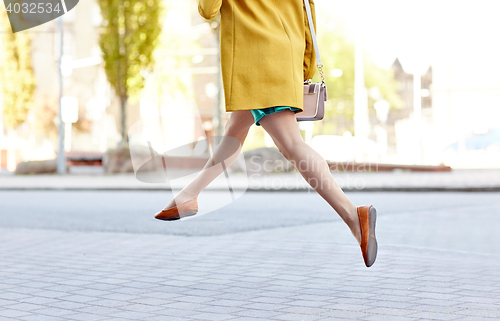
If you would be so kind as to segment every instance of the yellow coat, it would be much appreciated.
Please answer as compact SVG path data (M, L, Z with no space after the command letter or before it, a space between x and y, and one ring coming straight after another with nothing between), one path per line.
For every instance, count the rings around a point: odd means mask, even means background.
M200 0L198 9L201 16L207 19L213 19L220 10L221 24L220 32L221 40L221 63L225 97L226 111L247 110L278 106L288 106L303 109L303 81L312 78L316 70L316 59L303 0ZM309 0L313 17L314 25L316 26L314 0Z

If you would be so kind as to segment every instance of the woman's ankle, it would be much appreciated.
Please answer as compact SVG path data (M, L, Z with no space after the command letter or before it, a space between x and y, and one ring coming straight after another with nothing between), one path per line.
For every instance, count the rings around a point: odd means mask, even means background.
M359 219L357 212L357 207L354 206L354 207L348 210L346 210L346 213L348 213L345 218L343 218L345 223L347 224L351 231L351 232L358 242L359 244L361 240L361 229Z
M190 199L197 198L199 194L189 190L182 190L177 194L176 198L178 197L180 198L189 200Z

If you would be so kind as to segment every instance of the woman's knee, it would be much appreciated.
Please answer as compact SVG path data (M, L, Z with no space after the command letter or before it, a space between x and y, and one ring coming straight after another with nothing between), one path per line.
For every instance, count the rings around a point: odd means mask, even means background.
M231 130L237 130L239 129L248 130L253 123L253 117L250 111L238 111L232 112L227 121L225 127L226 131Z
M250 127L253 124L253 117L249 111L249 113L252 118L252 120L248 120L248 115L238 114L234 114L237 112L232 112L225 125L225 135L235 137L239 139L244 139L246 136Z

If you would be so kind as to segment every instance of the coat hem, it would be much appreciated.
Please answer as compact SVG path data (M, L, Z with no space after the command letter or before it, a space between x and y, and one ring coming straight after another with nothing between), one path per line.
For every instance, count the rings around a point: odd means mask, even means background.
M303 106L299 106L296 104L274 104L270 105L267 105L251 107L244 107L240 108L232 107L230 106L226 107L226 112L236 111L245 110L250 110L261 109L265 108L282 106L293 107L303 110Z

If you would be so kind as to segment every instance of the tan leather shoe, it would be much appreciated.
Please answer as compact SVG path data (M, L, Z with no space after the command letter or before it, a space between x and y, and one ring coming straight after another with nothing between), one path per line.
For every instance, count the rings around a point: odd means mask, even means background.
M366 205L357 207L357 211L360 223L361 229L361 243L360 245L365 264L369 268L375 261L377 254L378 247L376 238L375 234L376 214L376 209L371 205Z
M182 218L194 215L198 212L198 208L197 199L195 198L169 209L163 210L157 213L154 218L168 221L174 220L178 220Z

